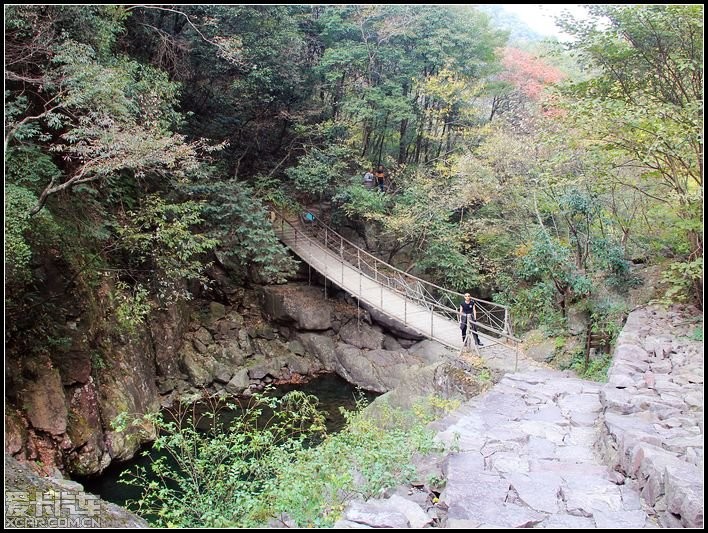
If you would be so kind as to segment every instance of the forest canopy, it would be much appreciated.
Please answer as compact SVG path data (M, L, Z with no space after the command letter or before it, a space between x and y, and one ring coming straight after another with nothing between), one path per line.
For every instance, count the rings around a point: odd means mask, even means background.
M563 328L569 305L581 303L598 317L637 282L634 265L660 264L667 301L702 302L703 250L703 6L692 5L591 6L586 20L565 19L565 30L577 38L565 49L557 43L510 44L508 33L495 28L489 16L469 6L408 5L98 6L25 5L5 7L5 193L6 311L17 331L31 329L49 334L42 320L58 313L62 292L77 290L87 296L108 278L117 298L133 310L119 315L129 323L139 322L150 311L209 287L208 267L216 262L229 263L234 278L282 282L294 266L268 225L266 206L328 202L333 222L373 225L389 248L372 250L397 266L455 290L472 290L512 306L517 327ZM385 194L361 186L362 173L379 163L387 169ZM61 284L49 297L44 272L49 262L59 266Z

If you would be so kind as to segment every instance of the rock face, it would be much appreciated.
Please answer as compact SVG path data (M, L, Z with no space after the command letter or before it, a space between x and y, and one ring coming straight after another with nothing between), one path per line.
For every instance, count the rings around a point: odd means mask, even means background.
M147 423L118 430L112 425L123 412L137 418L171 404L177 397L196 397L205 391L247 395L267 384L302 380L323 372L335 372L352 383L372 391L385 392L400 389L390 399L399 405L408 405L416 392L422 394L441 390L450 395L458 394L458 369L439 366L452 355L437 343L390 336L363 310L339 297L325 299L322 289L299 283L251 290L229 288L227 279L220 277L220 296L236 300L217 301L199 300L175 304L152 315L148 323L127 334L111 323L101 323L101 328L74 317L65 330L71 345L52 354L14 359L9 366L6 451L18 459L41 463L47 475L59 470L70 474L89 475L100 473L111 461L131 459L142 443L154 438L154 429Z
M111 458L104 440L97 392L92 378L83 386L74 390L69 401L69 417L71 421L67 429L67 434L74 448L67 457L69 471L79 475L89 475L103 470L110 462Z
M68 480L39 477L26 466L6 454L4 475L6 504L5 513L5 527L51 527L50 519L64 519L71 527L88 528L145 528L150 527L145 520L116 505L106 502L95 496L84 492L80 484ZM46 502L38 514L36 502L37 495ZM22 504L29 499L32 504Z
M155 351L155 362L157 374L166 378L174 378L179 376L179 362L175 355L182 348L183 336L189 323L189 305L183 301L179 301L166 309L158 311L156 316L150 322L150 330Z
M156 382L156 369L152 360L144 355L151 353L148 335L145 330L142 335L131 339L126 343L114 340L106 351L105 365L97 372L99 385L98 402L105 429L105 440L112 458L119 460L129 460L139 448L142 442L154 439L155 435L154 429L147 422L135 427L131 426L122 432L113 429L113 423L117 416L124 413L135 416L158 411L160 406Z
M303 286L284 285L282 286L263 287L263 295L264 301L263 306L265 313L277 321L294 322L300 330L325 330L332 327L330 306L322 305L322 296L318 288Z
M472 377L458 366L449 362L439 361L408 371L395 388L379 397L371 404L370 409L384 402L394 407L405 409L409 409L418 401L431 395L463 401L475 396L488 389L492 384L490 380L485 381Z
M685 527L703 527L703 521L703 354L703 342L690 339L696 324L697 311L686 308L674 308L668 311L658 307L650 306L633 311L617 341L613 364L608 374L608 383L603 387L601 399L606 411L602 430L601 448L606 458L615 469L637 482L643 498L658 514L663 524L670 526L678 521Z
M61 435L66 431L67 423L67 407L64 400L64 391L59 372L48 357L42 357L33 364L35 378L27 383L26 387L21 391L19 398L27 413L31 424L36 429L54 436Z
M75 314L57 334L63 342L46 354L26 354L21 357L11 355L8 361L6 400L12 407L6 408L6 424L8 428L6 451L17 459L34 462L44 474L51 475L59 471L80 476L100 473L113 460L129 459L142 443L154 436L151 426L133 427L123 432L115 431L111 424L117 415L124 412L136 417L160 409L160 397L155 380L160 370L172 376L178 367L177 353L171 349L179 344L182 329L187 322L184 307L173 307L153 317L151 327L139 325L131 334L119 332L115 324L102 322L100 317L89 318ZM108 294L111 289L107 286L99 288L98 294Z

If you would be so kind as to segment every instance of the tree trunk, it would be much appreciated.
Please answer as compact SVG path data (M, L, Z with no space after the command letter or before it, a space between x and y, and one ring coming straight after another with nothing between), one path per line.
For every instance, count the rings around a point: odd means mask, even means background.
M398 163L401 164L405 162L406 157L406 144L405 137L407 129L408 123L408 119L403 119L400 124L399 133L399 146Z
M364 127L363 142L363 146L361 156L365 156L367 151L372 131L370 127L365 122Z

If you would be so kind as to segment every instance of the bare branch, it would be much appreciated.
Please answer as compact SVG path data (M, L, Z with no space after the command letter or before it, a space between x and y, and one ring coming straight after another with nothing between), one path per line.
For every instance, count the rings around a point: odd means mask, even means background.
M138 8L147 9L151 9L170 12L183 16L189 25L194 29L202 40L214 46L218 49L228 58L233 58L233 51L225 47L217 41L207 38L201 31L192 21L189 16L185 12L175 9L162 6L150 5L134 5L126 8L127 12Z

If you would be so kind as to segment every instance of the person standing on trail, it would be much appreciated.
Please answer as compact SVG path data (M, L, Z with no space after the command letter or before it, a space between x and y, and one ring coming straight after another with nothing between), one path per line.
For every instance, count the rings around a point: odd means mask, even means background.
M483 346L479 338L476 326L476 317L477 311L476 304L469 293L464 294L464 301L461 302L459 312L459 318L462 335L463 343L466 342L468 323L471 327L476 346Z
M386 173L383 165L379 165L376 171L375 170L374 175L378 187L381 192L384 192L385 182L385 177Z
M366 189L370 189L373 188L374 184L374 172L373 167L365 173L363 179L363 184Z

